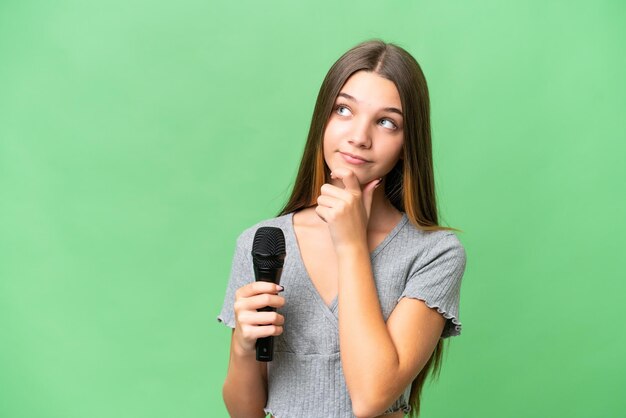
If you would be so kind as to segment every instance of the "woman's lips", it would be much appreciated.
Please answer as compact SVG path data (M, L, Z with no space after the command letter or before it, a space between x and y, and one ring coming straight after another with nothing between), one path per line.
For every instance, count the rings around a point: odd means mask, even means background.
M360 165L370 162L362 158L352 154L341 152L340 153L344 160L350 164L356 165Z

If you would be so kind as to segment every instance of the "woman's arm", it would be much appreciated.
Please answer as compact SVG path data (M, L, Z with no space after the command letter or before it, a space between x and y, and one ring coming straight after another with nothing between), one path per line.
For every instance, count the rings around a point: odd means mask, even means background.
M317 213L328 225L338 259L339 289L339 333L342 367L352 402L354 414L359 417L376 416L385 411L400 395L425 365L435 348L445 324L445 318L434 309L428 308L423 301L405 298L401 300L385 323L381 309L372 272L367 237L367 224L376 180L361 188L354 173L346 169L339 169L332 173L343 181L345 190L329 185L322 186L322 193L318 201Z
M364 250L355 248L351 251L343 251L339 256L339 333L342 364L347 385L352 401L354 414L358 417L368 417L380 415L396 400L424 366L434 350L444 327L445 319L434 309L428 308L423 301L405 298L400 301L385 324L380 306L371 268L368 250L366 246Z
M267 398L267 363L257 361L255 345L257 338L280 335L283 330L284 317L276 312L260 312L256 310L266 306L281 308L284 304L284 298L275 294L281 289L277 285L267 282L253 282L238 289L235 297L234 308L236 321L231 340L230 357L227 375L223 387L223 398L230 416L236 418L244 418L265 417L264 409Z
M231 417L240 417L244 418L253 417L265 417L264 409L267 397L267 367L266 363L256 361L255 352L241 352L234 343L235 335L234 329L231 341L230 357L227 376L223 386L223 398L228 411Z

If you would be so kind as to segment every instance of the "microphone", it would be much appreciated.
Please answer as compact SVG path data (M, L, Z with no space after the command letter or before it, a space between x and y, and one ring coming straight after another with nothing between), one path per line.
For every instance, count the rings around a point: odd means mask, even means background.
M285 254L285 240L283 232L280 228L272 227L260 227L255 234L252 249L253 264L256 281L265 281L279 284L284 262ZM273 336L269 336L257 339L256 348L256 360L265 362L272 361L273 357ZM257 310L267 312L276 310L275 308L268 306Z

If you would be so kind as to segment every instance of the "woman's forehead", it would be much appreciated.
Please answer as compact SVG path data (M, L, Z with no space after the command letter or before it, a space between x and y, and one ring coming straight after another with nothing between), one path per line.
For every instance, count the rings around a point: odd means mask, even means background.
M358 104L366 105L384 108L391 108L402 109L401 100L399 93L394 82L374 72L359 71L350 76L340 90L338 97L343 97L349 100L353 100Z

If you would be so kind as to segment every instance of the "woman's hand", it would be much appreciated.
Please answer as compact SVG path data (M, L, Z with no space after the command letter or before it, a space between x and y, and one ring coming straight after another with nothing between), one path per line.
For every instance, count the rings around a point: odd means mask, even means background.
M276 312L260 312L256 310L267 306L278 308L282 307L285 302L284 297L276 295L284 288L271 282L255 281L239 288L235 294L234 308L236 324L233 339L234 349L241 354L250 354L255 352L255 345L258 338L281 335L283 331L284 317Z
M351 170L341 167L333 171L331 178L340 180L345 186L344 190L331 184L324 184L321 188L321 193L317 200L316 212L321 219L328 224L332 239L336 250L356 244L367 244L367 228L374 190L380 183L382 179L376 179L364 185L362 190L357 177Z

